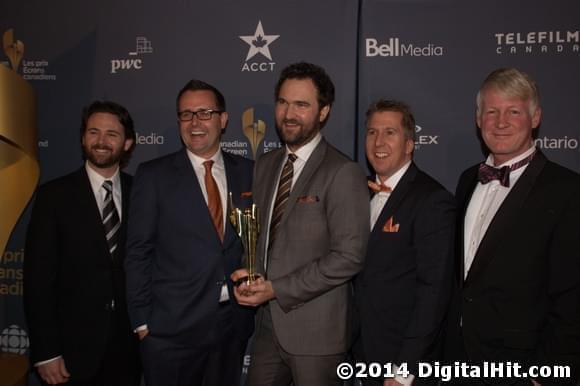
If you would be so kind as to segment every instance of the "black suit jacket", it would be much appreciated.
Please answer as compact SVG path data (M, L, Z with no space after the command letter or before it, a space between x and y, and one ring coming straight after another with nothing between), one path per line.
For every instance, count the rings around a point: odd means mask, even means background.
M440 359L440 343L441 328L451 293L455 222L455 203L452 195L433 179L421 171L412 163L399 182L386 203L370 235L364 268L355 281L355 296L360 329L360 334L355 345L355 353L367 362L392 363L408 363L410 372L417 375L416 362ZM390 219L399 226L398 232L386 232L383 228Z
M234 328L239 338L247 339L253 331L253 311L236 304L230 276L233 271L241 266L243 247L230 222L226 221L223 245L213 223L199 183L185 149L175 153L141 164L136 173L134 182L128 235L126 264L129 312L133 328L146 324L151 335L175 340L181 342L205 342L208 338L207 333L217 320L218 302L221 288L225 279L228 285L233 314ZM228 191L232 192L234 205L243 209L251 205L251 190L253 161L223 151Z
M26 238L24 270L24 303L30 337L31 359L34 363L62 355L73 379L85 378L95 375L105 352L112 321L111 305L114 300L116 313L126 324L128 345L133 340L128 321L125 297L125 280L123 271L124 249L131 183L131 176L121 172L122 198L122 221L120 231L119 246L112 257L109 252L101 217L84 165L77 171L40 186L37 191Z
M477 182L477 165L465 171L460 177L456 195L461 210L458 225L458 281L461 292L458 301L462 323L463 343L470 360L518 361L523 364L568 364L573 366L576 378L580 359L580 230L580 175L547 160L543 153L538 153L515 184L493 219L478 249L467 277L463 280L464 247L463 220L472 194ZM545 379L542 384L576 384L572 381ZM454 324L459 325L457 317Z

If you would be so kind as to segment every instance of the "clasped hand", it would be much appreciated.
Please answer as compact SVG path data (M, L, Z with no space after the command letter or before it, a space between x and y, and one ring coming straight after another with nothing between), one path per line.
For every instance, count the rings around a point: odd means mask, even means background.
M247 306L258 306L276 297L275 296L271 281L262 279L264 277L258 277L254 282L250 283L245 282L234 288L234 294L239 304ZM239 269L231 274L231 279L234 283L241 278L247 277L249 273L246 269Z

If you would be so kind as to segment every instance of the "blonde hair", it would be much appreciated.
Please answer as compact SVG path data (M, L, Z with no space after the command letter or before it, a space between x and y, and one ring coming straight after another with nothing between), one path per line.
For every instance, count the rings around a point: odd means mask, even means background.
M482 95L484 91L492 89L499 91L510 97L520 99L524 101L528 101L531 116L540 105L540 99L538 87L533 79L529 75L514 68L501 68L495 70L488 75L482 84L476 98L477 110L477 116L481 114Z

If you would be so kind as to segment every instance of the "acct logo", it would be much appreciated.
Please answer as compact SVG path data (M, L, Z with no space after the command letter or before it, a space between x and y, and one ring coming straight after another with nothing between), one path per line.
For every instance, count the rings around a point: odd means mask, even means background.
M241 69L242 72L270 72L274 70L275 62L272 61L272 57L269 46L281 36L279 35L266 35L263 28L261 21L258 21L256 29L253 35L239 36L240 39L249 45L249 49ZM263 58L269 59L265 62ZM258 60L262 58L262 62Z
M5 353L9 353L22 355L25 354L29 346L29 339L26 331L21 328L17 325L10 325L1 332L0 337L0 350Z
M418 44L414 43L402 43L398 37L392 37L380 43L378 39L372 38L365 38L365 57L401 57L405 56L420 57L432 57L443 56L445 47L431 43L422 43Z
M438 145L439 135L431 135L419 134L423 130L421 126L417 125L415 127L416 136L415 143L415 149L419 148L423 145Z
M503 32L495 33L494 37L496 44L496 52L498 55L507 54L563 54L573 52L580 52L580 30L554 30L550 31L513 32Z
M143 62L142 55L153 53L153 48L151 42L145 37L136 37L136 50L128 53L129 57L128 58L114 59L110 60L111 69L111 73L114 74L120 71L137 70L141 70L143 67Z

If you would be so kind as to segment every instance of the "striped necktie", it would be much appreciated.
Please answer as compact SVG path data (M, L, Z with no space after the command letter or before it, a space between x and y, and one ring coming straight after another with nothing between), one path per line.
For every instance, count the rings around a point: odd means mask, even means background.
M293 176L293 163L298 157L294 154L290 153L281 173L271 219L270 223L268 248L271 249L275 239L277 229L282 218L290 193Z
M102 219L105 230L106 238L110 254L113 255L118 245L120 223L120 219L113 199L113 183L109 180L105 180L102 186L106 192L102 214Z

